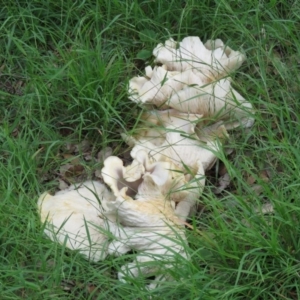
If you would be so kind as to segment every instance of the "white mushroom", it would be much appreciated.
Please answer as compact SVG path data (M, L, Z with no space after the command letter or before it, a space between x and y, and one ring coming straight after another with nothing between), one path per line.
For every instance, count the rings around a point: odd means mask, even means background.
M206 128L197 130L202 141L194 133L196 124L193 120L199 120L200 115L191 115L180 113L174 110L156 113L151 116L154 120L151 122L155 123L155 115L159 121L166 127L166 133L165 142L160 146L153 145L151 140L145 140L141 139L137 141L131 152L132 157L144 165L145 171L149 172L153 175L158 174L158 178L166 178L161 183L157 182L158 186L165 197L178 203L176 210L176 214L183 220L190 214L192 209L195 205L203 190L205 182L205 170L209 169L214 164L221 149L221 142L228 137L227 131L223 125L218 124L213 127ZM167 177L164 177L164 170L169 170ZM158 172L154 168L163 169ZM153 158L149 160L148 156Z
M189 70L182 72L173 72L166 70L166 66L157 66L152 70L150 78L146 77L136 77L132 78L129 82L129 99L135 102L145 104L150 103L158 107L162 108L166 107L163 103L174 94L175 94L180 90L190 85L196 85L201 86L205 83L198 74L198 76L193 72Z
M165 45L159 44L153 51L157 63L164 64L161 66L157 66L152 70L151 66L146 67L146 77L135 77L130 80L129 85L129 97L132 101L143 104L152 104L161 109L172 108L185 113L201 114L206 118L214 118L218 120L230 120L230 123L225 125L228 130L239 126L250 127L254 124L252 105L247 101L234 89L231 86L230 78L225 78L230 72L240 67L246 57L238 51L234 51L223 43L220 39L214 40L208 40L204 45L198 37L187 37L178 44L172 39L166 41Z
M178 133L171 133L170 137L178 140L171 147L170 145L160 151L154 147L149 151L150 143L148 142L147 150L154 159L158 160L157 164L163 162L165 169L167 164L173 165L172 169L174 170L175 176L165 182L162 191L165 193L166 199L170 199L177 202L176 214L184 221L191 213L203 190L205 182L205 170L209 169L215 162L217 158L217 153L220 152L220 146L217 140L213 140L206 144L207 149L200 145L199 141L186 138L179 139ZM135 150L144 149L144 144L141 143L133 148L133 157L138 153L134 153Z
M52 241L56 241L71 249L76 249L87 258L93 261L103 260L109 254L119 256L131 250L138 251L135 261L123 265L118 275L120 281L125 281L127 277L136 277L142 275L153 276L164 260L164 268L172 268L173 263L179 259L190 259L185 250L187 245L183 224L195 206L203 190L205 183L205 171L211 168L222 151L222 144L228 137L227 130L238 126L251 127L255 119L248 115L252 113L252 105L231 87L229 73L240 67L246 57L238 51L234 51L220 40L208 40L204 45L198 37L187 37L177 44L172 38L157 46L153 51L155 62L163 65L154 67L146 66L144 77L134 77L129 82L129 97L132 101L143 104L153 105L159 109L144 113L134 135L121 135L131 148L131 155L133 162L125 167L123 161L115 156L106 157L101 174L105 183L111 188L112 193L101 183L92 181L86 182L80 186L73 186L52 196L46 192L39 197L38 204L41 221L45 224L45 232ZM157 281L165 280L164 275L155 277ZM153 288L155 283L148 287Z
M228 130L241 124L244 127L252 127L254 120L251 115L252 111L252 105L248 102L235 90L231 87L231 83L229 79L222 79L218 81L203 87L197 86L191 86L181 90L170 98L166 103L169 106L179 111L185 112L187 113L202 114L204 118L214 118L219 120L226 119L231 121L225 126Z
M215 41L210 40L204 45L198 37L187 37L177 44L173 39L167 40L164 45L160 43L153 51L153 55L156 57L155 62L160 63L167 66L167 69L171 71L178 71L182 72L188 70L195 70L202 74L202 79L207 83L214 79L227 75L229 71L238 69L245 59L246 57L238 51L233 51L230 47L225 47L223 42L219 39Z
M46 192L39 197L38 206L41 222L46 223L44 231L47 236L52 240L64 245L68 248L73 250L77 250L88 259L92 261L104 260L108 252L108 236L107 232L115 232L115 219L112 215L108 218L103 218L103 211L108 210L106 203L116 199L107 189L103 184L93 181L88 181L79 186L72 185L68 189L58 192L53 196Z
M216 62L215 69L218 70L218 77L225 76L230 73L230 72L238 69L246 59L246 56L238 51L236 51L232 50L229 46L224 45L223 41L221 39L218 39L214 40L207 40L205 44L204 45L208 50L212 50L217 61Z
M164 113L160 112L156 113L159 120L165 118L162 123L166 126L166 131L165 140L163 144L159 146L154 145L151 140L145 139L136 140L133 148L130 155L135 159L139 150L144 150L156 161L170 161L175 164L176 168L186 173L190 172L195 175L198 170L198 162L201 161L203 165L204 170L210 168L217 158L217 154L221 149L219 139L222 133L225 139L228 135L224 126L219 126L218 131L219 131L218 135L207 136L205 142L201 142L194 132L196 124L193 120L198 121L200 116L198 115L178 113L174 110L171 110Z
M182 223L179 218L175 215L174 204L162 195L159 188L155 183L149 174L144 174L143 181L139 187L137 195L135 200L128 196L125 188L122 189L117 199L109 204L113 211L117 210L120 224L124 227L124 231L119 233L121 238L112 242L109 247L110 254L119 255L132 249L138 251L135 261L122 266L121 270L118 274L119 279L126 282L126 277L136 277L144 275L149 276L154 275L157 270L164 260L168 263L164 268L171 268L173 263L178 259L178 255L183 259L189 258L185 251L186 244L186 240ZM164 280L161 276L156 280ZM156 264L153 264L154 261L160 261ZM152 262L150 267L148 262ZM150 288L154 288L153 284Z
M188 182L191 178L191 176L186 175L179 169L170 161L159 161L157 162L150 158L146 150L141 150L136 153L134 160L142 164L145 170L145 174L148 174L159 189L161 193L164 197L170 201L179 202L186 198L190 191L186 189ZM141 186L139 188L139 193L142 191ZM141 195L139 194L135 197L141 197ZM147 187L144 183L142 186Z
M154 181L156 177L161 179L161 182L156 181L163 195L169 199L178 203L176 211L184 221L190 213L192 208L201 194L205 184L204 169L210 168L214 163L217 158L214 152L220 150L220 146L217 139L223 139L227 137L226 129L220 123L218 127L202 130L202 142L200 142L194 133L196 124L201 120L201 115L189 114L181 113L173 109L165 111L151 111L144 118L151 124L160 124L166 131L165 142L160 146L154 145L151 138L147 137L149 140L130 140L135 141L136 145L131 152L131 156L137 161L144 165L145 171L150 173ZM148 158L150 154L152 159Z
M47 193L40 196L38 204L41 221L45 223L45 232L52 241L58 242L73 250L77 250L88 259L94 261L104 260L107 254L121 255L131 250L139 251L135 261L131 263L124 265L119 273L119 279L124 281L127 276L136 276L152 274L162 262L150 269L145 265L150 261L167 261L170 269L177 253L184 259L188 257L185 251L186 241L182 224L179 218L175 215L174 202L165 199L160 190L153 180L153 176L148 173L143 176L143 181L138 188L138 192L135 200L128 196L126 187L121 189L117 198L110 193L103 184L96 182L86 182L78 187L74 185L68 189L57 193L53 196Z
M142 177L146 174L151 177L154 183L158 186L160 191L164 196L164 197L170 201L174 201L177 203L186 198L190 192L187 187L188 183L192 176L187 175L171 161L159 161L157 162L149 158L148 152L142 149L137 152L131 164L124 168L120 159L119 161L119 165L110 163L113 161L117 161L115 157L110 158L105 162L105 166L102 170L103 177L105 181L111 188L115 196L118 196L123 187L126 186L132 188L131 183L136 184L136 191L141 191L140 186L143 181ZM138 183L136 182L125 181L124 174L128 175L132 171L132 175L126 178L134 179L139 178ZM123 171L122 176L120 176L118 170L120 169ZM153 196L153 192L151 189L150 191ZM137 174L137 178L133 176ZM135 198L140 196L136 195ZM130 172L126 172L128 169ZM128 195L131 195L130 191Z
M187 217L193 214L195 209L197 205L197 201L201 195L203 191L205 184L205 172L203 167L203 163L199 160L197 163L198 168L197 172L194 177L195 178L189 178L189 180L187 179L185 184L181 187L181 190L185 191L185 197L181 198L176 207L175 212L178 217L182 220L185 221Z
M162 84L163 78L160 82L156 82L156 88L154 89L151 81L143 86L136 86L133 94L129 97L136 102L153 104L160 108L170 107L184 113L201 114L206 118L215 118L219 120L224 119L230 119L234 124L228 124L227 129L235 128L240 124L244 127L252 127L254 120L251 116L252 111L252 105L241 96L236 90L231 87L231 83L229 78L216 81L206 85L199 81L193 80L194 84L189 85L165 79L166 82ZM181 76L192 73L194 77L199 78L191 71L184 71ZM156 73L154 69L153 73Z
M122 133L121 135L124 141L131 147L133 147L141 141L148 141L152 144L156 146L161 146L165 142L166 138L166 134L170 128L171 129L180 132L184 134L190 134L194 133L196 125L201 119L202 115L196 114L183 113L173 109L158 111L160 110L154 110L146 112L140 117L140 122L136 128L133 135L126 134Z
M129 189L128 191L129 195L135 195L137 191L138 187L142 180L142 174L144 173L144 169L142 165L138 163L134 163L126 167L123 166L123 161L115 156L109 156L104 162L104 166L101 171L101 174L104 181L111 189L114 195L117 196L123 187L128 187Z

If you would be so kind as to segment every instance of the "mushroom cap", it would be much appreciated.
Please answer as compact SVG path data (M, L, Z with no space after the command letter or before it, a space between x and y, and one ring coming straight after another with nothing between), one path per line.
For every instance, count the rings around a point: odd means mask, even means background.
M202 115L206 118L228 119L232 119L232 124L228 124L227 129L231 129L241 125L245 127L249 127L253 125L254 120L251 114L253 112L252 105L235 90L231 86L231 78L225 78L205 84L200 80L191 80L188 78L201 78L198 71L187 70L174 76L167 76L168 72L164 68L160 67L165 73L160 77L155 75L158 69L154 69L152 73L157 82L153 83L153 79L148 80L143 86L137 87L134 91L134 96L130 97L133 101L137 102L153 104L161 109L172 108L182 113L197 114ZM156 136L162 134L162 130L156 132ZM155 136L155 131L150 130L151 134ZM192 77L188 74L193 75Z
M166 134L169 130L172 131L177 131L185 135L194 133L196 125L202 119L202 115L198 114L188 113L183 113L178 111L174 109L169 109L161 111L157 110L153 110L146 112L141 116L141 120L136 129L135 130L134 135L130 136L129 134L121 134L124 141L131 147L133 147L138 144L142 142L149 142L150 148L152 148L152 144L156 146L162 146L166 139ZM148 145L144 145L145 148Z
M110 188L115 196L117 196L120 190L119 185L118 187L119 181L124 178L123 177L124 169L122 160L115 156L110 156L104 160L104 166L101 171L101 174L104 181Z
M202 66L203 62L205 62L210 59L209 57L211 53L203 44L199 38L200 37L187 37L177 44L171 39L163 45L164 44L158 44L156 48L154 48L153 53L155 57L155 62L160 63L167 66L168 70L181 72L186 70L195 68L197 66Z
M198 161L201 161L205 170L209 169L213 165L222 149L221 144L228 136L226 129L222 124L217 128L206 132L203 141L195 134L183 134L179 131L170 129L166 132L166 138L164 143L160 146L156 146L147 140L139 140L138 142L131 151L131 156L135 159L140 151L143 150L154 160L158 162L172 162L175 166L174 170L179 170L185 174L195 174L198 169Z
M172 39L164 43L166 45L160 44L153 50L153 55L156 57L155 62L160 63L167 66L167 69L171 71L183 71L192 69L202 74L201 78L207 83L214 79L226 76L231 71L238 69L246 58L243 54L237 51L233 51L230 47L224 45L221 39L213 40L208 40L204 45L198 37L187 37L177 44Z
M134 195L137 191L137 189L142 179L143 168L139 163L134 163L129 166L125 167L123 165L123 161L119 158L115 156L109 156L104 162L104 166L101 171L101 174L104 181L111 189L114 195L117 197L123 187L128 187L128 191L129 195Z
M197 205L197 201L200 197L203 191L205 184L205 173L202 161L199 160L197 163L198 168L194 178L188 181L184 188L187 193L186 193L185 197L183 197L176 207L175 213L181 220L185 221L187 217L193 213L194 213L194 209Z
M232 121L224 126L228 129L232 129L240 126L251 127L255 121L251 115L253 111L252 105L247 101L235 90L231 87L230 78L225 78L232 71L238 69L245 60L246 56L240 52L233 50L219 39L213 40L208 40L204 45L198 37L187 37L177 44L173 39L166 40L165 44L159 44L153 51L153 55L156 57L155 62L163 64L161 66L157 66L152 69L149 65L146 69L146 77L136 77L131 80L129 84L130 99L136 102L144 104L152 104L161 109L172 108L185 113L201 114L206 118L229 119Z
M107 224L114 221L113 217L109 220L104 218L100 218L104 210L108 209L106 203L108 201L114 201L114 197L103 184L93 181L83 183L80 187L72 186L65 191L61 191L53 196L46 192L39 197L38 202L38 209L40 216L41 222L46 224L44 233L53 241L56 241L61 244L65 244L68 249L77 250L88 259L95 261L103 260L107 256L108 239L106 234L108 229Z
M201 114L205 117L212 117L218 114L219 118L225 112L228 105L225 100L227 95L230 91L231 85L230 80L226 79L221 79L221 80L205 86L204 87L196 86L188 87L180 91L172 96L167 102L168 106L169 106L179 111L187 113Z
M251 127L255 121L251 115L253 111L252 105L248 102L235 90L231 86L230 79L222 79L218 81L203 87L195 86L189 86L175 94L166 102L168 106L185 113L202 114L204 118L214 118L218 120L230 120L230 123L224 123L227 129L231 129L241 125L244 127Z
M217 40L207 40L205 44L203 45L208 49L214 51L217 62L218 63L216 67L217 68L219 73L219 77L224 76L232 71L237 70L242 64L246 59L246 56L240 52L232 50L229 46L224 45L223 41L219 39L215 39Z
M112 210L117 212L118 220L122 226L127 227L127 226L144 229L147 228L152 228L153 233L158 230L165 230L169 227L165 222L177 223L180 221L175 214L175 207L174 202L165 199L160 190L149 174L145 174L143 181L139 187L139 191L135 200L127 195L127 188L125 187L121 190L116 200L108 203Z
M145 190L147 187L145 182L145 178L151 177L152 181L157 187L162 195L167 199L171 201L179 202L182 198L186 197L187 191L183 189L187 182L187 178L185 174L179 169L176 166L172 161L154 161L150 159L148 154L146 150L141 150L136 153L135 159L139 161L144 165L145 169L145 174L143 177L143 181L138 190L137 198L141 198L141 193L145 193ZM154 189L150 188L148 193L153 193ZM143 186L144 190L143 191L141 186Z
M194 133L194 129L197 123L199 123L202 117L202 114L188 113L182 112L175 109L169 109L165 110L153 110L148 112L148 116L147 121L152 123L156 125L162 126L164 129L169 128L176 129L183 133L190 134Z
M144 104L149 103L153 104L161 108L165 107L164 106L164 102L175 93L185 87L189 85L203 85L203 80L202 82L201 76L190 71L182 72L174 72L166 70L166 66L156 66L151 72L147 71L152 77L136 77L132 78L129 82L129 99L135 102Z

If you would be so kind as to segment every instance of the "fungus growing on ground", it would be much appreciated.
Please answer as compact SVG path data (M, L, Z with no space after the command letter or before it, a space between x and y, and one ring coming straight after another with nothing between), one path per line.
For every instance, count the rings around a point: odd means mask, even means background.
M133 262L123 265L118 275L119 280L126 282L126 277L152 276L157 272L161 263L151 264L151 268L148 262L166 262L163 268L170 268L175 261L178 260L178 255L183 259L187 259L188 256L185 250L186 246L186 239L183 224L175 214L175 206L173 201L166 200L160 189L154 181L150 174L143 175L143 180L139 187L135 200L127 195L127 188L122 188L116 200L109 203L113 213L117 211L118 219L124 230L119 232L119 239L115 239L109 246L109 253L116 255L121 255L131 250L136 250L138 253ZM157 276L156 283L148 286L149 289L153 288L162 280L166 280L165 276Z
M77 188L73 186L52 196L46 192L40 196L38 203L41 221L46 223L45 232L51 240L64 244L69 248L79 250L85 257L95 261L104 259L109 254L120 256L131 250L139 251L135 260L122 266L117 278L124 282L126 277L149 276L154 275L162 261L166 261L165 268L171 268L176 258L189 259L185 250L187 244L183 224L195 206L203 190L205 183L205 171L211 168L222 152L222 144L228 137L227 131L239 126L251 127L255 119L248 114L252 112L252 105L241 96L231 85L230 72L238 69L246 58L243 54L228 47L220 40L208 40L204 45L198 37L187 37L177 44L172 38L157 46L153 51L155 62L162 65L153 67L147 66L143 77L134 77L129 82L129 98L134 102L153 105L156 109L143 113L135 135L122 134L123 139L131 148L132 163L126 166L121 159L115 156L110 156L105 159L101 174L104 181L113 192L109 192L103 184L96 182L87 182ZM155 276L157 281L165 280L164 275ZM151 284L147 288L154 288L157 284ZM157 265L148 262L159 261Z
M187 37L180 42L178 48L175 41L171 39L166 41L165 45L160 44L154 49L153 53L156 58L155 62L162 64L162 66L150 67L146 67L146 77L134 77L129 82L129 97L132 101L143 104L153 104L159 109L173 108L182 112L197 114L201 114L206 118L216 118L219 120L230 120L230 123L225 125L227 129L232 129L240 125L244 127L251 127L254 121L250 115L252 112L252 105L241 96L236 90L231 87L231 81L229 77L229 73L239 68L245 59L244 55L237 51L234 51L226 45L219 39L214 41L210 40L204 45L198 37Z
M159 145L154 144L152 137L145 136L137 140L131 137L129 145L134 145L131 154L132 158L136 159L136 153L142 150L146 151L155 161L170 161L175 164L176 168L186 173L188 169L194 174L196 174L198 167L198 162L201 161L206 171L215 162L218 153L221 149L220 141L221 135L226 139L228 135L224 126L220 124L218 127L211 132L206 132L205 138L205 142L200 140L201 136L199 138L195 133L195 128L197 123L201 122L201 115L181 113L173 109L172 110L162 111L157 111L151 114L152 123L160 123L163 127L165 132L163 144ZM218 130L218 134L214 133ZM157 121L154 120L156 116Z
M122 160L115 156L109 156L104 162L104 166L101 171L101 174L104 181L111 189L115 196L117 197L120 191L123 187L127 187L129 195L135 195L136 192L141 181L141 177L144 172L144 168L141 164L133 162L130 166L124 167Z
M175 42L172 38L166 41L164 45L159 43L153 51L153 55L155 56L155 62L166 66L168 70L182 72L187 70L191 70L199 72L204 83L206 83L217 78L226 76L231 71L238 69L245 60L247 58L243 54L237 51L233 51L230 47L226 46L220 39L214 40L208 40L204 45L198 37L186 37L179 43Z
M150 122L161 125L165 130L164 142L159 146L152 143L152 137L146 136L137 140L132 137L129 142L134 145L131 153L132 159L142 161L141 154L143 152L145 170L150 170L149 158L145 158L147 154L155 163L151 164L152 168L159 163L166 169L169 169L170 179L164 183L164 188L163 193L165 196L167 190L170 198L178 203L176 209L176 214L184 220L188 217L200 196L203 190L205 182L205 170L210 169L215 162L220 152L222 151L221 142L228 137L227 131L223 125L219 124L203 129L196 130L202 133L201 140L195 133L196 122L202 116L189 114L180 113L175 110L168 111L159 111L150 114ZM162 176L163 172L156 172Z
M53 196L47 193L42 194L39 198L38 205L41 221L45 226L45 233L51 240L59 243L73 250L78 250L86 258L94 262L105 259L108 254L118 256L124 254L131 250L137 250L138 254L134 261L123 265L118 275L119 279L125 282L125 277L152 276L161 264L156 264L151 268L146 264L153 261L167 262L166 267L171 267L177 254L186 260L187 256L185 251L186 243L183 224L176 215L174 202L169 200L162 194L160 189L154 181L150 173L144 173L142 182L138 188L135 200L127 195L127 186L121 189L116 197L110 193L104 185L98 182L86 182L77 188L74 184L68 189L57 193ZM165 280L163 276L159 276L156 281ZM149 289L155 287L157 283L149 285Z
M140 197L142 194L136 195L138 191L141 193L141 185L145 191L148 187L144 181L145 176L151 177L153 181L164 197L165 201L173 202L177 204L175 214L185 221L191 211L192 207L194 207L203 190L205 183L205 174L201 160L195 162L195 173L190 173L189 170L182 171L182 169L177 167L171 160L161 161L155 161L149 157L148 151L142 149L136 152L132 164L134 167L131 169L142 170L144 171L139 173L139 185L135 192L126 188L126 192L128 195L135 195L134 198ZM119 184L120 178L116 178L116 180L112 180L112 175L117 174L120 169L120 165L110 163L115 157L111 157L107 159L109 162L104 162L105 167L102 170L102 176L105 183L111 186L115 196L118 197L124 186ZM150 185L148 190L153 194L153 192ZM132 165L128 165L126 168L130 169ZM124 179L122 176L121 180L124 184Z
M115 218L111 216L107 218L101 218L103 211L108 210L106 203L115 199L114 195L107 189L105 185L95 181L90 181L84 183L79 186L73 185L66 190L58 192L53 196L46 192L41 195L38 200L38 206L41 222L46 223L44 231L47 236L53 241L63 244L68 248L74 250L78 250L86 258L92 261L104 260L108 252L108 231L113 235L114 229Z

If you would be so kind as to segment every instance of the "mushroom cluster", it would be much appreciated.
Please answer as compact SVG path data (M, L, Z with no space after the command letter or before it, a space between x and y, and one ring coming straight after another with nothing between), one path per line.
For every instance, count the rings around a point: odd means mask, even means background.
M228 131L240 126L249 127L254 123L252 106L231 85L230 73L240 67L245 59L244 55L228 47L220 40L209 40L204 45L198 37L186 37L179 43L171 39L157 46L153 51L157 65L153 68L147 65L144 76L132 78L129 82L129 98L145 107L150 109L143 113L134 134L123 133L122 138L132 148L130 153L132 160L126 167L120 158L113 156L107 158L101 171L104 184L97 182L86 182L77 187L73 186L52 196L46 193L40 196L38 203L42 223L46 223L45 232L50 239L66 245L67 248L79 250L84 256L93 261L103 260L109 254L119 256L131 250L138 251L135 261L125 264L117 275L123 281L130 277L155 274L158 264L148 264L155 260L166 261L165 267L169 268L178 256L188 260L188 255L185 251L187 243L184 230L185 220L193 211L205 185L205 172L212 167L222 152L222 145L228 137ZM166 278L162 275L157 275L157 282ZM149 288L155 287L154 282Z

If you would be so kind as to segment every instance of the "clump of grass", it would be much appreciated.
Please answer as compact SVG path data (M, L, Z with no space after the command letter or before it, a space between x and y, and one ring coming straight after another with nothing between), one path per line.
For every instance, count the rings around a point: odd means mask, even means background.
M59 2L51 0L46 2L24 1L18 4L8 0L0 9L1 24L0 39L0 99L1 103L0 132L0 209L1 243L0 258L2 262L0 293L3 299L46 299L50 298L79 299L146 299L149 293L144 288L144 282L138 280L128 284L119 283L113 274L129 256L116 259L110 258L98 264L90 264L78 255L48 241L43 235L36 211L36 196L46 188L40 176L60 167L61 162L55 154L70 140L81 140L88 137L99 149L119 139L119 130L132 128L137 120L132 111L137 108L127 99L126 86L128 79L141 72L146 64L152 62L149 53L156 44L170 37L180 39L188 35L196 35L202 38L221 38L233 48L242 48L249 58L235 76L235 86L256 108L256 123L251 130L233 134L230 146L235 149L234 155L224 161L236 189L223 192L222 197L216 197L208 186L202 199L208 212L191 221L195 229L188 231L191 261L181 262L172 272L178 282L167 282L151 293L153 298L188 299L298 299L300 294L298 284L300 225L299 196L299 87L299 5L297 1L286 3L276 1L265 3L258 1L243 3L228 1L143 1L69 1ZM258 182L264 190L256 196L245 179L245 172L255 174L265 168L272 174L269 182ZM267 215L256 212L267 200L274 205L274 213ZM68 129L72 134L64 135L60 129Z

